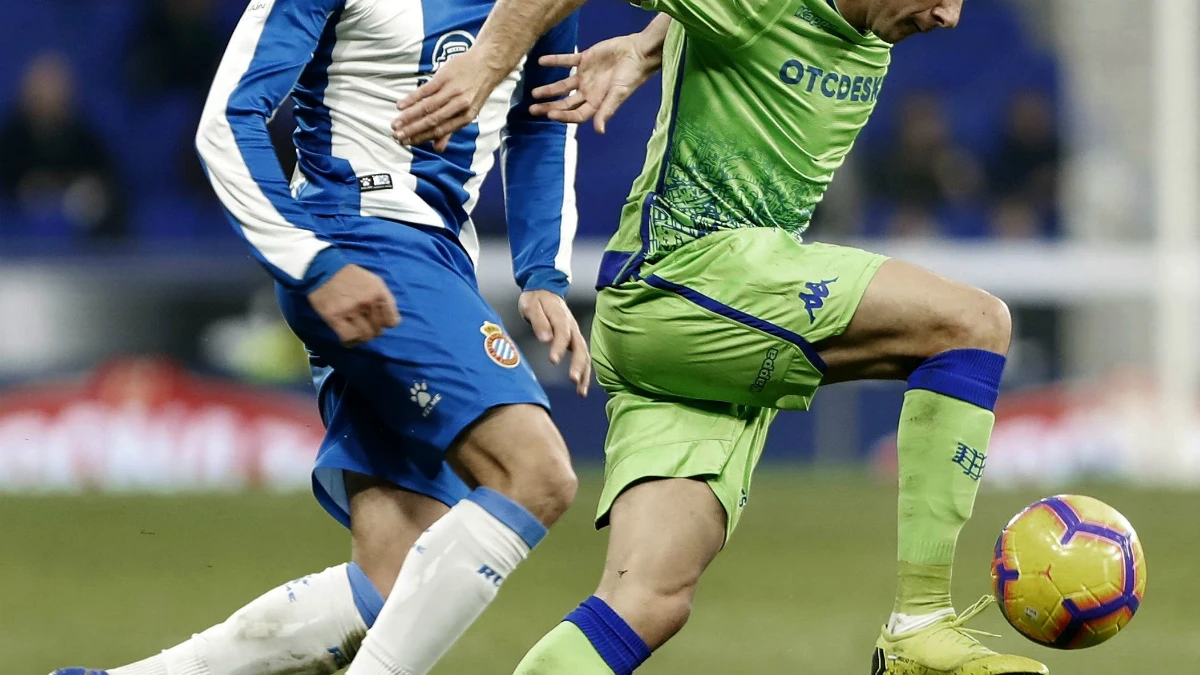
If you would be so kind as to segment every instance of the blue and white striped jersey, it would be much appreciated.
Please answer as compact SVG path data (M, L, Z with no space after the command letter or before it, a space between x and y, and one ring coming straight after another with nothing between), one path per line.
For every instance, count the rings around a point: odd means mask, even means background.
M345 259L322 233L322 215L371 216L450 230L475 261L479 245L470 215L497 148L501 149L508 227L517 282L525 290L548 289L562 294L568 289L571 246L577 219L574 190L576 153L573 127L529 115L532 89L566 76L565 70L538 66L538 55L575 51L578 19L574 15L542 38L531 55L490 97L476 122L455 133L447 151L439 155L429 146L405 147L392 140L390 124L398 112L394 105L451 58L471 47L495 0L251 0L233 35L206 101L196 145L217 195L255 255L282 285L304 292L314 289L345 264ZM295 101L297 169L289 185L273 152L266 123L290 93Z

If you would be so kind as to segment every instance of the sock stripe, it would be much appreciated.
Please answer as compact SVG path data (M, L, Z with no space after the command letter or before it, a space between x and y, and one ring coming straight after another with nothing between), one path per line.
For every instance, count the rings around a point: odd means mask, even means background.
M564 621L571 623L578 627L615 675L630 675L651 656L651 650L642 639L624 620L601 599L593 596L583 602L580 606L565 617Z
M384 604L384 599L362 569L356 563L352 562L347 565L347 572L354 602L363 621L368 629L373 626Z
M466 498L482 508L518 535L532 550L547 535L547 528L535 517L523 507L497 491L484 487L479 487L470 493Z
M1007 358L1000 354L978 349L959 349L941 353L930 358L913 371L908 380L908 388L926 390L969 403L993 412L998 399L1001 379Z

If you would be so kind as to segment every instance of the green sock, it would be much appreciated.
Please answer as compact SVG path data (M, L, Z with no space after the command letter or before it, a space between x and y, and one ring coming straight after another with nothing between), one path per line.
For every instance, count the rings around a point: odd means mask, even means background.
M963 401L923 389L910 389L905 396L898 432L899 493L898 516L898 585L894 611L910 615L927 614L952 607L950 596L952 567L958 534L971 515L995 418L991 411Z
M538 642L527 654L514 671L514 675L613 675L613 672L577 626L569 622L562 622Z

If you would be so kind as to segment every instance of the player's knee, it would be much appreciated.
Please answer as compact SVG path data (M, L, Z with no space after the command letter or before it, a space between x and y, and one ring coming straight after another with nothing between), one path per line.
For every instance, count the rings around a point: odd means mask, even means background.
M481 485L498 491L522 506L547 526L556 521L574 501L578 485L565 442L544 409L529 406L513 406L492 416L459 446L450 458Z
M1012 326L1012 319L1007 305L1001 300L983 291L976 291L971 299L945 311L933 332L930 355L954 349L979 349L1006 355L1010 345Z
M529 478L518 481L523 484L518 486L517 490L527 502L526 508L548 526L561 517L574 501L578 488L578 479L571 465L565 443L559 438L555 447L540 453L544 462L527 474Z

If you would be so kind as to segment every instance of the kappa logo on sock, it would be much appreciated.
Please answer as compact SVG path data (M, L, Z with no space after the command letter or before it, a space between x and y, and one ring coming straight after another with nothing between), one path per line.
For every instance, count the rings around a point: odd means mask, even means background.
M979 451L961 442L958 442L952 461L956 464L963 468L963 474L976 481L981 480L985 468L986 458L986 454Z
M487 565L484 565L476 572L487 580L492 581L495 587L499 587L505 578Z
M838 277L831 280L826 280L819 282L808 282L804 285L808 292L801 291L798 297L804 301L806 310L810 319L810 323L815 323L815 312L823 308L825 299L830 295L829 285L838 281Z

